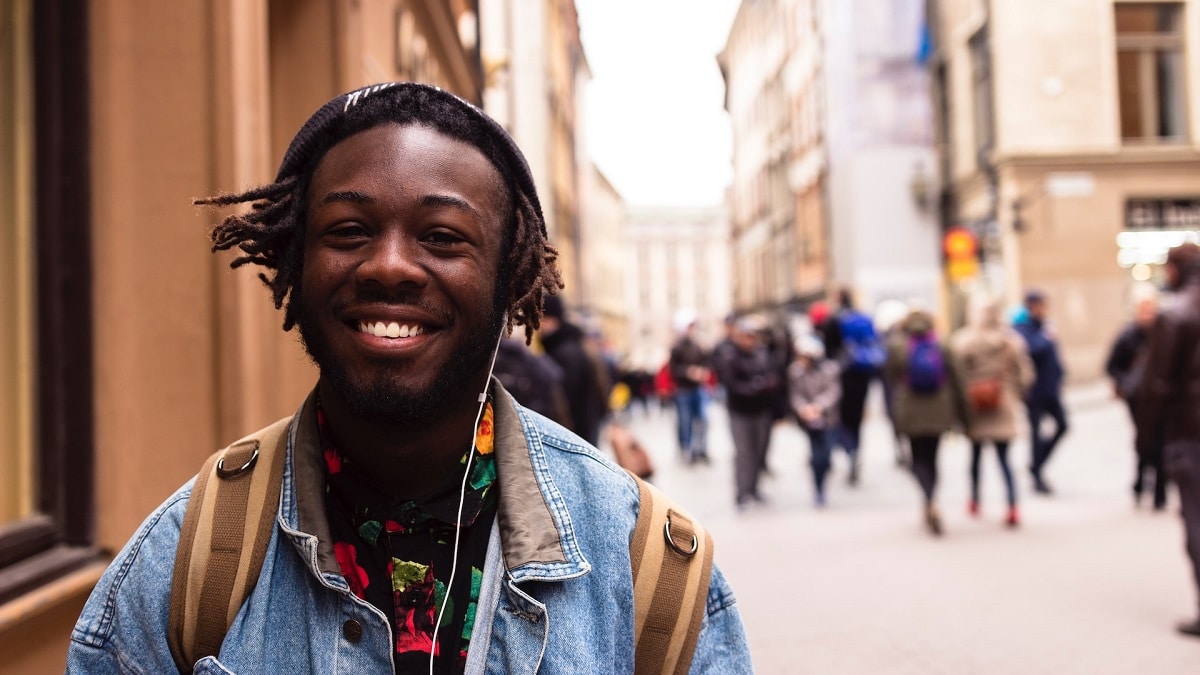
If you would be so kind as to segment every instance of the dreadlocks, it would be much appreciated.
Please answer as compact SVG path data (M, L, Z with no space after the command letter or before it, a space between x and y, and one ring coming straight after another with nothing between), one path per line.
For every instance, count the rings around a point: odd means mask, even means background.
M517 325L528 326L527 343L540 325L544 296L564 288L557 262L558 252L547 240L544 219L527 165L506 131L475 107L435 87L406 83L370 87L338 97L318 110L293 139L274 183L234 194L227 193L195 200L195 204L221 207L250 203L249 211L228 216L210 232L214 252L236 249L241 253L230 264L235 269L247 264L257 264L274 273L257 275L271 291L276 308L284 308L284 331L296 325L299 309L293 303L303 264L306 195L313 172L322 157L333 145L356 133L387 122L424 125L476 147L491 161L505 181L510 215L505 227L497 291L501 307L507 311L506 335Z

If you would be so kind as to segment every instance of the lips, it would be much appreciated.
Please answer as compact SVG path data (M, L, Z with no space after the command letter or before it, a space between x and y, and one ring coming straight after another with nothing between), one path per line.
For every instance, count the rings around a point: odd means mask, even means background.
M385 321L361 320L357 322L358 332L380 337L398 339L414 337L427 332L422 324L408 323L402 323L394 321Z

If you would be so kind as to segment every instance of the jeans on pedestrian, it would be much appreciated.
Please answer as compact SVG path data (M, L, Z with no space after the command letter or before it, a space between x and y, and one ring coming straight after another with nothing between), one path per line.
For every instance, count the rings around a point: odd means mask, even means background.
M825 481L831 466L831 457L833 445L833 434L831 430L826 428L818 429L804 429L810 443L810 466L815 490L817 497L823 497Z
M686 459L691 459L706 454L706 440L707 422L705 408L705 394L702 388L682 388L677 391L675 398L677 421L677 433L680 451Z
M759 499L758 484L762 469L762 460L769 442L773 415L769 409L758 413L729 412L729 422L735 453L735 486L737 503L742 504L752 499Z
M1186 550L1191 562L1194 580L1200 591L1200 442L1187 440L1168 442L1164 450L1165 464L1170 479L1177 487L1185 531ZM1196 616L1200 617L1200 610Z
M991 441L995 448L996 454L1005 483L1007 502L1010 507L1016 506L1017 501L1015 485L1008 459L1009 440L994 440ZM972 455L970 467L971 489L971 500L977 503L980 501L979 492L980 470L980 464L984 441L971 441Z
M1038 398L1032 399L1026 402L1031 435L1031 461L1030 470L1036 476L1040 477L1042 469L1050 457L1056 446L1066 433L1068 428L1065 410L1060 397L1056 396L1048 399ZM1055 422L1055 432L1049 437L1043 437L1041 431L1041 422L1048 414Z
M940 436L918 436L910 437L910 444L912 459L912 471L922 491L927 505L933 503L938 476L937 471L937 455Z

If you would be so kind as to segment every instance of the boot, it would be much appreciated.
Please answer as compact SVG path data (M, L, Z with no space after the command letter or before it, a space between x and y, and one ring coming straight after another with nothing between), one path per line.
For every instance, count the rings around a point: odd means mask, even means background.
M1019 513L1017 508L1015 505L1011 505L1008 510L1005 523L1009 528L1016 528L1020 523Z
M939 513L935 505L930 504L925 507L925 524L930 533L934 536L940 536L942 533L942 525Z

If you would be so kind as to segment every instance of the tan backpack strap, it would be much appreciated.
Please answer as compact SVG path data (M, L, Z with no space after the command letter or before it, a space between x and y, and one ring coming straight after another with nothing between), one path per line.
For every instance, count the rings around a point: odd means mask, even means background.
M682 674L688 673L704 616L712 568L713 542L705 529L657 488L634 476L639 488L640 508L630 547L631 564L634 582L634 607L635 675Z
M254 588L261 570L277 513L291 417L281 420L234 443L209 457L195 480L182 526L174 566L170 600L168 640L172 655L181 673L191 673L196 662L206 656L218 654L226 633L242 604Z

